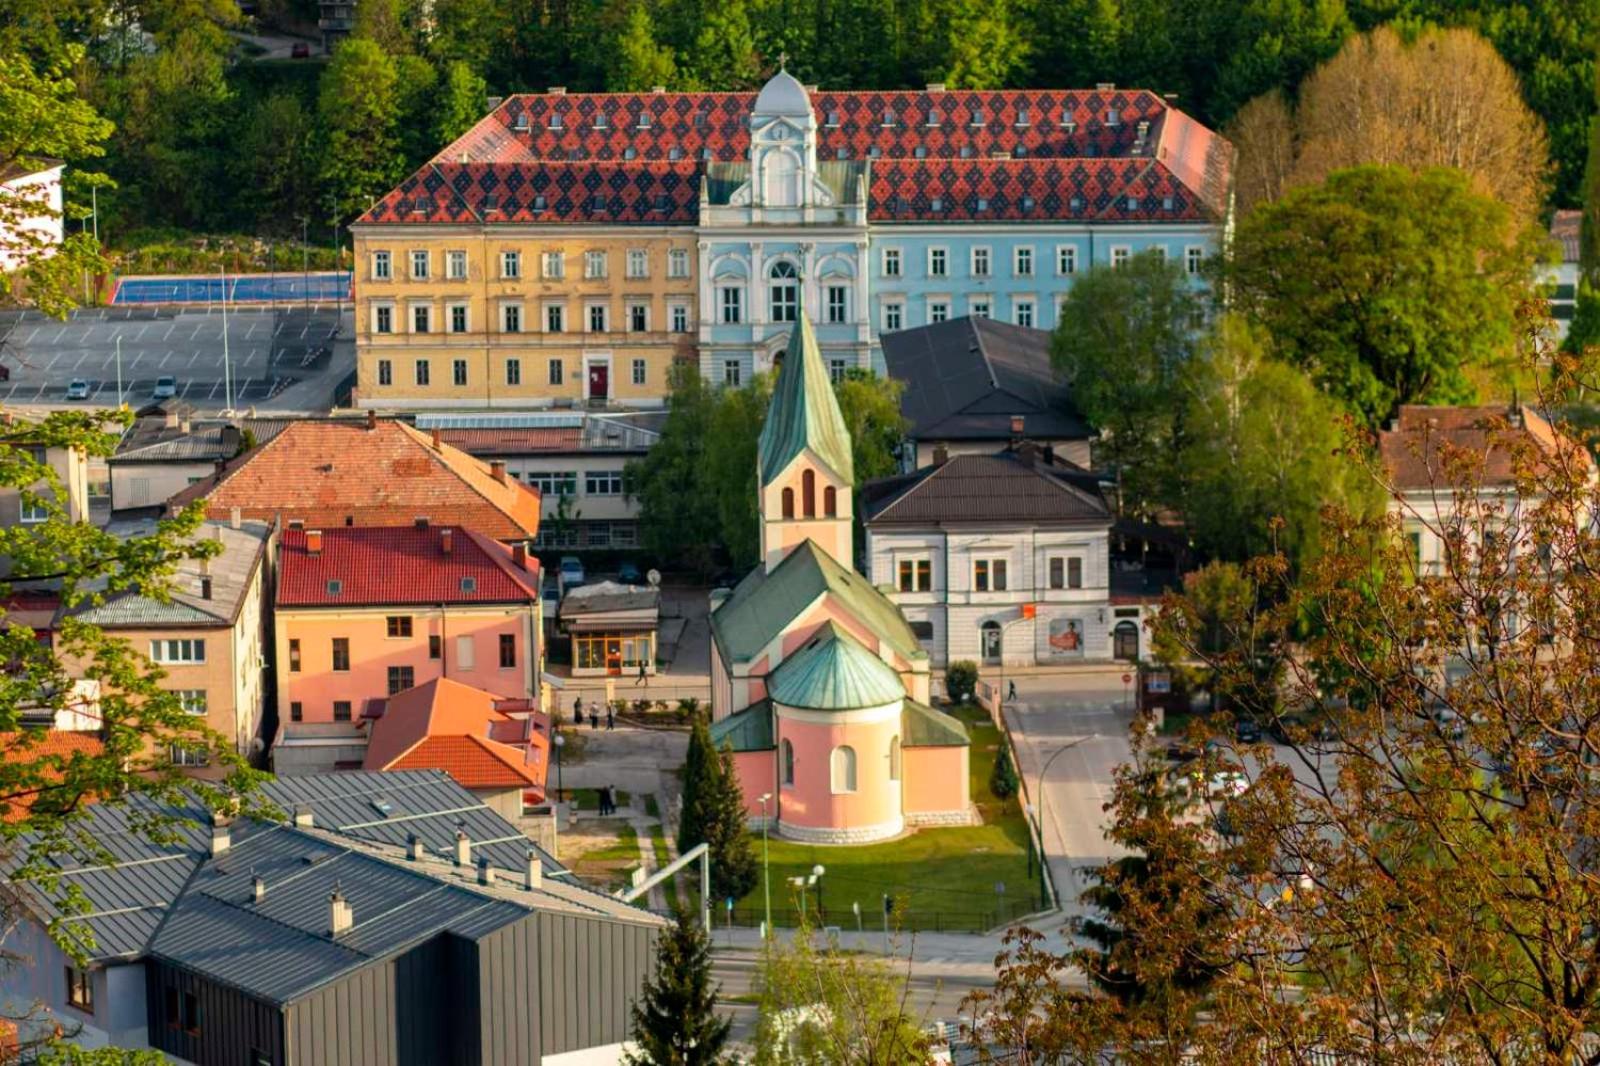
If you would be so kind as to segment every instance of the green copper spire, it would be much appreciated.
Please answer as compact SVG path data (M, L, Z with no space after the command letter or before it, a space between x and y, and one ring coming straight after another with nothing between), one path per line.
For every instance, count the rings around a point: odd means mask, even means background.
M790 339L759 442L759 462L762 484L770 483L795 457L807 448L846 483L854 485L851 441L809 321L802 306Z

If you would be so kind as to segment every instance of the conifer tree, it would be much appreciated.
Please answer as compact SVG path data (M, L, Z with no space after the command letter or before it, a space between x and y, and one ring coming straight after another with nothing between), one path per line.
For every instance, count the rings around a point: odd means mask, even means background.
M659 942L656 971L633 1006L630 1038L635 1048L624 1057L628 1066L715 1066L728 1060L723 1053L732 1021L715 1014L716 988L711 981L710 943L692 910L676 908L673 923Z
M712 751L710 760L716 767L710 790L703 798L705 838L711 849L711 882L715 898L739 900L756 886L758 874L757 863L747 830L748 819L744 797L733 766L731 749L725 748L721 752Z
M697 718L692 727L684 768L681 797L680 822L677 837L677 846L680 854L705 840L702 810L702 797L711 791L711 778L716 772L715 760L708 726L703 719Z
M1011 759L1009 749L1005 744L1001 744L989 780L989 790L998 799L1005 800L1016 794L1019 784L1017 775Z

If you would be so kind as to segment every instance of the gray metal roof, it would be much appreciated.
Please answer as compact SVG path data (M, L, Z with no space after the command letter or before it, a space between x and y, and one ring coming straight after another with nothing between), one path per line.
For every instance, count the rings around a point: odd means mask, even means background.
M212 423L195 427L187 433L178 431L143 444L135 437L126 438L118 451L107 460L112 465L159 462L205 462L232 458L239 450L242 437L239 428L231 424Z
M1010 450L991 455L956 455L945 462L920 469L913 474L885 480L882 485L868 485L863 492L867 524L937 524L955 522L1012 526L1020 522L1111 523L1112 517L1092 473Z
M1050 359L1050 333L980 317L965 317L882 335L883 355L889 374L905 383L901 404L902 413L911 424L909 435L918 440L1010 440L1012 416L1023 416L1026 435L1041 440L1090 439L1095 431L1072 403L1070 390L1056 376Z
M184 559L169 580L169 596L165 599L133 590L114 594L102 604L80 607L73 612L82 620L104 627L231 626L262 560L271 529L269 522L245 521L235 530L226 522L204 522L196 539L217 539L224 545L222 553L206 561ZM107 529L125 536L153 531L154 522L114 523ZM201 595L205 578L210 577L211 598Z

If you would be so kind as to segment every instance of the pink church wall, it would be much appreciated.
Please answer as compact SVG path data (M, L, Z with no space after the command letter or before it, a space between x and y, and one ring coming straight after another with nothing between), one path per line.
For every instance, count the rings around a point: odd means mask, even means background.
M769 568L784 557L791 549L809 539L843 565L850 566L853 557L852 496L849 485L835 477L806 454L794 462L774 481L761 488L764 561ZM807 518L804 506L803 476L806 469L815 471L812 517ZM783 519L782 500L785 488L793 492L793 518ZM826 488L834 488L836 505L834 516L824 514Z
M776 754L772 751L735 752L732 757L736 778L740 786L745 803L745 809L748 816L759 817L763 811L759 796L771 792L776 798ZM769 813L775 813L776 803L769 801L768 808Z
M965 810L969 804L968 747L926 747L903 749L904 809L907 814Z
M873 826L897 820L900 816L900 783L888 780L890 740L900 731L898 713L879 723L814 724L778 717L780 749L783 738L793 743L795 752L795 784L781 788L782 804L781 821L804 827L846 829ZM855 793L832 793L830 760L832 751L843 744L855 749L857 777Z

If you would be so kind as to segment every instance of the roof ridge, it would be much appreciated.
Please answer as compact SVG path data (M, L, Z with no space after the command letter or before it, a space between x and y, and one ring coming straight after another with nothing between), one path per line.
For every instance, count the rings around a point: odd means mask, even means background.
M509 560L511 552L497 541L491 539L474 529L462 529L467 538L473 541L486 556L511 580L525 591L536 598L542 595L542 589L533 585L527 580L529 576L525 570L521 571Z
M488 464L440 439L437 449L431 439L413 426L401 421L394 421L389 424L397 426L438 465L448 473L453 475L485 502L506 516L508 521L518 524L501 502L494 499L477 483L476 477L480 476L494 480L494 476ZM473 477L464 476L464 470L455 464L454 460L446 458L445 452L447 448L472 464L481 464L482 468L469 466ZM513 484L509 481L503 483L494 481L508 488ZM518 481L515 489L520 492L524 487Z

